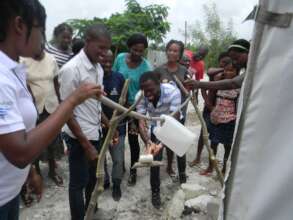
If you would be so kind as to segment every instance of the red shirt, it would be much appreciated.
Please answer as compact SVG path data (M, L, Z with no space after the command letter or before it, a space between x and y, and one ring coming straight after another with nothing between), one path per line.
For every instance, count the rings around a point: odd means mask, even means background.
M186 51L185 49L184 54L189 57L191 61L190 63L190 67L191 71L189 71L194 73L193 79L194 77L196 80L200 80L203 79L204 75L205 64L203 60L201 60L197 61L193 59L193 55L195 55L191 52L193 51L187 50Z
M196 80L200 80L203 79L204 75L205 64L203 60L195 61L196 60L191 60L190 65L191 68L195 70L195 78Z

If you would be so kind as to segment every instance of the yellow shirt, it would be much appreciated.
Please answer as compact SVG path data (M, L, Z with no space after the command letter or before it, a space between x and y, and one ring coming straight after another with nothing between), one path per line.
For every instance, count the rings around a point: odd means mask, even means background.
M31 89L36 102L37 110L40 115L45 109L50 114L54 112L58 105L58 101L54 85L54 79L58 74L58 68L57 63L55 59L50 53L44 52L45 54L42 60L38 61L31 58L21 58L20 62L24 64L27 68L27 82Z

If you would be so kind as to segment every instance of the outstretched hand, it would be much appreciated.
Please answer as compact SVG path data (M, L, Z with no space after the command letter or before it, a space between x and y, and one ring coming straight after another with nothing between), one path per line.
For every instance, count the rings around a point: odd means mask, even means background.
M85 100L89 98L93 98L98 99L100 96L105 94L100 85L98 85L91 83L83 83L71 94L70 98L76 106L77 105L78 105L85 101Z
M199 87L199 81L190 79L188 79L184 81L183 84L188 90L192 90L200 88Z
M117 130L115 130L114 135L112 139L110 144L112 145L110 146L116 146L119 142L119 131Z

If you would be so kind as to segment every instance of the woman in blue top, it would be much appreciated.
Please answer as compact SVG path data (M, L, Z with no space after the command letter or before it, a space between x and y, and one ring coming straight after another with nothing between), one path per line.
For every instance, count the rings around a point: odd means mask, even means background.
M127 41L127 45L129 49L129 53L120 53L115 59L113 67L113 71L122 73L125 79L130 79L128 91L128 98L127 105L133 105L135 98L135 96L139 90L139 80L142 74L148 71L152 70L150 63L143 57L145 50L148 46L148 43L146 38L143 34L137 33L131 36ZM131 167L137 162L139 158L140 148L139 146L137 129L138 121L136 120L128 120L128 138L130 147L131 157ZM136 184L136 170L130 168L130 175L128 181L128 185L132 186Z

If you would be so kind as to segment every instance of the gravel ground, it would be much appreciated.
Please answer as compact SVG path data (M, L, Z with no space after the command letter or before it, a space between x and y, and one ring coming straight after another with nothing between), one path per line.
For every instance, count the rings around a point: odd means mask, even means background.
M162 219L167 206L173 195L180 187L179 183L173 182L169 176L165 173L166 167L161 167L161 194L163 205L161 209L157 210L152 207L151 201L151 194L149 180L149 169L142 168L138 170L137 184L133 187L127 187L128 168L125 174L122 183L122 199L118 202L113 201L111 194L111 190L106 190L99 199L99 209L96 214L95 219L105 220L110 219L117 219L122 220L126 219L155 220ZM47 164L41 163L44 178L45 188L42 200L38 203L34 203L31 207L27 208L21 207L20 220L65 220L70 219L68 196L68 163L67 158L63 158L58 164L60 173L64 179L64 187L56 187L53 182L47 178ZM202 161L199 167L195 167L191 168L187 166L188 183L197 183L199 178L198 173L208 165L207 151L203 150ZM186 126L198 135L200 131L200 126L198 121L192 108L189 108L187 122ZM211 193L219 193L219 185L215 180L215 173L212 177L208 177L208 183L206 186ZM193 160L196 152L196 142L195 145L191 148L187 154L187 161ZM204 220L207 216L196 214L182 217L182 219L195 219ZM130 156L128 144L125 151L126 161L126 167L129 167ZM223 154L223 147L221 146L217 157L221 162ZM111 168L111 159L108 154L108 168ZM176 170L176 160L174 160L174 170ZM166 157L165 152L163 157ZM166 158L163 160L166 162Z

